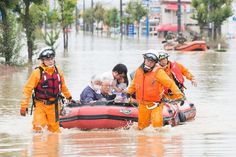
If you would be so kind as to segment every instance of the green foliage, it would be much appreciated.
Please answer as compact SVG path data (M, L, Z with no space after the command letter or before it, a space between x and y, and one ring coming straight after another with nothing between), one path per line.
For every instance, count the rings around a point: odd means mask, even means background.
M207 5L203 2L206 0L192 0L192 5L195 9L197 11L193 13L192 18L193 19L197 21L199 26L200 26L200 29L203 29L203 25L204 26L207 24L208 20Z
M130 15L131 15L131 16L133 20L138 22L139 24L141 19L141 18L145 16L147 16L148 12L146 8L144 8L142 4L139 1L135 0L137 1L132 1L128 3L127 7L125 9L126 13Z
M87 24L91 24L93 20L93 9L89 8L88 10L87 8L83 14L83 18L85 23Z
M63 29L63 35L64 49L68 49L68 32L65 30L67 29L69 25L73 23L75 18L74 16L74 12L76 8L77 0L58 0L60 7L61 24Z
M18 25L14 14L13 14L9 11L7 11L7 21L6 21L0 25L1 34L0 35L0 56L5 58L5 64L12 65L16 65L21 64L21 61L19 56L21 48L23 46L20 41L21 37L19 32L20 28L19 25Z
M35 34L37 26L43 21L42 16L43 18L42 12L39 8L38 5L42 4L43 0L18 0L20 1L15 10L16 11L20 14L20 21L22 22L25 32L27 40L28 56L28 62L32 62L33 51L37 48L36 47L34 43L35 39Z
M101 3L96 3L94 10L94 17L98 24L100 21L103 21L104 17L105 10L102 5Z
M59 15L57 10L55 9L50 10L49 6L46 3L46 7L44 4L44 6L42 5L41 9L43 13L44 17L43 18L46 26L44 32L41 32L41 34L44 40L46 45L53 48L55 50L57 46L55 44L59 37L60 31L58 27L59 21ZM49 28L49 29L46 28L50 27Z
M118 11L116 8L111 8L113 9L110 9L105 12L104 21L105 24L111 27L116 27L114 28L118 27L119 24Z
M55 51L57 47L55 44L59 37L60 31L61 30L55 30L51 29L50 31L46 31L43 35L42 33L43 37L44 40L46 45L53 48Z
M128 22L136 21L138 24L138 37L139 35L139 27L141 18L148 15L148 12L146 8L144 8L142 4L137 0L136 1L132 1L128 3L127 7L125 9L126 12L129 16L125 19L127 21L124 21L128 24L130 23Z
M12 8L13 10L18 3L18 0L1 0L0 3L0 11L2 15L2 21L0 21L0 56L5 58L5 64L9 64L10 65L19 63L19 54L21 47L21 45L19 41L21 41L19 35L20 37L18 26L15 17L16 16L12 14Z
M122 19L124 24L132 24L134 21L132 17L128 16L127 17L123 17L123 19Z
M208 24L206 23L212 22L214 25L214 37L217 37L216 33L217 28L219 30L219 34L221 34L220 30L222 23L228 18L233 15L232 6L232 0L192 0L192 5L195 9L197 11L193 14L192 18L198 21L198 23L201 29L204 28L202 27Z
M47 23L51 24L56 23L60 22L59 21L59 17L58 13L56 9L54 9L50 11L49 12L49 8L47 8L46 15L46 19Z
M36 31L37 27L43 23L43 17L44 13L43 12L38 5L32 4L29 11L29 16L26 21L26 19L24 19L23 24L24 22L24 26L28 31L26 33L27 38L32 44L33 51L37 49L37 46L36 46L34 41L36 40ZM27 25L28 24L30 25Z
M43 21L43 19L47 21L46 22L47 24L58 23L59 19L59 15L57 9L50 9L49 5L47 4L41 4L43 5L38 5L38 8L41 13L42 19Z
M209 13L209 19L212 21L214 21L214 23L217 27L221 26L222 23L229 17L233 15L233 13L231 5L232 4L231 0L223 0L223 1L218 0L216 1L217 2L213 1L211 2L216 2L211 5L213 6L212 7L210 12Z
M63 28L66 27L74 22L74 13L77 2L77 0L58 0L61 10L61 20Z
M3 5L7 8L9 9L13 9L15 7L19 0L1 0L0 2L0 6L4 6Z

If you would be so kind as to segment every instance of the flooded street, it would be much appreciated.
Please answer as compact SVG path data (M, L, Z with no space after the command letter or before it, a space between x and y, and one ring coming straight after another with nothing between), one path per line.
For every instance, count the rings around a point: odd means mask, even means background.
M32 116L21 117L19 113L20 107L20 101L23 87L31 72L38 65L38 61L31 67L26 67L21 69L17 72L11 74L1 71L0 82L0 156L9 157L66 157L89 156L107 156L112 157L116 156L161 157L168 157L209 156L216 157L221 156L230 157L236 156L236 119L235 100L234 95L236 92L236 48L235 39L230 41L230 49L226 52L192 52L188 53L170 52L170 59L178 61L187 67L195 76L198 82L198 87L193 87L189 81L186 81L186 93L188 100L194 103L197 109L197 115L195 120L176 127L167 126L157 132L152 128L148 128L142 131L137 131L137 123L128 130L105 130L83 131L75 129L62 129L62 134L54 134L46 133L42 135L36 135L31 132L31 124ZM77 100L83 88L87 85L90 78L93 74L98 74L111 70L118 63L125 63L131 73L143 62L142 53L149 49L161 49L161 40L156 38L143 38L139 40L135 38L113 39L97 37L85 36L82 33L77 35L71 33L69 47L69 52L63 52L61 48L63 46L61 41L57 51L56 60L57 64L62 70L65 76L67 85L72 94L73 98Z

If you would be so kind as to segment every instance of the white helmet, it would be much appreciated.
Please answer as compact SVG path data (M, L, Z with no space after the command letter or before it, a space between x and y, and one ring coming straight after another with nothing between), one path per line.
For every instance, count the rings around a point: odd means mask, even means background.
M150 59L156 62L157 64L158 60L158 56L157 58L158 51L153 49L149 49L146 53L143 54L144 59Z
M162 50L160 50L158 54L158 59L160 60L166 58L170 57L169 56L169 55L166 51Z

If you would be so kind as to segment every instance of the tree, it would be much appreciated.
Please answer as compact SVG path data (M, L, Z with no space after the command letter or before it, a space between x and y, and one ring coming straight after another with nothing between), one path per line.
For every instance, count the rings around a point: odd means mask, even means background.
M21 46L19 40L18 26L16 20L15 16L12 12L18 2L18 0L4 0L0 1L0 12L2 16L2 22L0 22L0 30L1 34L0 35L0 56L4 57L5 59L5 64L16 64L14 63L18 58L16 57L18 57Z
M58 28L59 21L59 17L58 12L56 9L50 9L48 4L45 4L47 5L41 7L41 9L44 13L44 17L45 27L44 32L42 32L42 35L46 45L50 47L55 50L57 46L55 44L59 37L60 32L60 28ZM46 28L49 27L49 29Z
M112 8L112 9L107 10L104 15L104 22L108 27L108 33L110 33L110 27L112 27L117 28L119 25L118 10L116 8Z
M116 8L112 8L114 9L111 9L110 19L111 25L112 27L117 28L119 25L118 11Z
M196 10L196 12L194 12L191 18L197 21L200 28L200 33L202 36L203 32L204 26L206 26L208 22L207 6L208 5L204 4L204 1L206 0L192 0L192 5Z
M98 28L98 24L102 21L104 20L104 16L105 10L102 5L101 3L96 3L94 10L94 19L96 20L97 26ZM98 34L98 30L97 28L97 32Z
M220 37L221 35L221 27L224 21L229 17L233 15L232 6L231 8L232 2L232 0L209 0L209 2L211 10L209 13L209 19L214 22L213 32L213 36L214 40L217 40L218 36Z
M36 48L35 43L34 45L35 37L35 32L37 27L39 23L42 18L41 12L39 12L39 8L36 6L42 4L43 0L20 0L15 10L20 14L20 19L23 25L23 26L26 36L28 52L28 62L31 63L32 63L32 58L34 53L33 53Z
M125 9L126 13L132 16L132 18L137 22L138 38L139 36L140 21L142 17L147 16L148 12L146 8L144 8L142 4L138 1L137 0L135 1L129 2L126 8Z
M68 48L68 31L69 25L71 25L74 21L74 12L76 8L77 0L58 0L60 6L61 22L63 33L63 37L64 49L67 50Z
M232 9L231 4L232 6L232 0L192 0L192 6L196 9L196 13L194 13L193 18L193 19L197 20L201 30L207 23L211 22L213 23L213 27L214 33L213 31L214 40L217 40L217 35L221 36L221 26L224 21L229 17L233 15Z
M92 29L90 24L93 22L94 9L90 8L89 8L84 11L82 17L83 15L83 18L85 26L86 26L84 31L87 30L87 31Z

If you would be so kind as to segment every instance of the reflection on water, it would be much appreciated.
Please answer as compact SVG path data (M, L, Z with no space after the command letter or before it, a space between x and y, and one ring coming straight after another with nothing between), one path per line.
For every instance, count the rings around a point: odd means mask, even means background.
M191 136L187 134L183 136L179 135L172 135L168 132L160 134L160 133L152 131L143 133L133 130L123 131L125 130L115 131L112 130L108 131L74 131L65 131L61 134L49 134L37 135L28 134L31 135L27 138L14 139L17 137L11 137L8 135L0 134L1 139L0 150L0 156L42 157L79 156L83 157L90 156L136 156L141 157L148 156L161 157L165 156L170 157L195 156L234 156L236 152L234 143L236 139L235 135L231 134L223 134L217 133L197 135Z
M208 53L196 52L188 53L170 52L170 59L176 60L185 65L195 76L198 81L198 88L192 87L189 81L186 81L186 94L189 100L195 104L197 109L197 116L195 120L174 128L165 127L163 132L155 132L152 128L142 131L138 131L134 128L127 130L82 131L74 129L63 129L62 134L52 134L34 135L31 131L31 123L32 117L19 117L19 107L22 90L25 83L32 70L38 63L29 68L22 69L15 73L4 73L0 75L0 156L53 156L141 156L166 156L170 157L193 156L235 156L236 136L235 132L236 126L234 122L236 120L234 106L234 98L233 93L236 93L236 53L232 50L236 49L233 44L228 52L222 53L206 52ZM105 72L112 69L115 64L120 63L126 64L130 72L136 69L143 61L141 54L150 48L161 49L161 41L156 38L144 39L122 38L124 39L113 39L85 36L81 35L72 35L70 39L70 48L68 52L62 52L60 46L56 56L57 64L62 70L65 75L66 82L75 100L79 99L79 95L83 88L87 85L92 74Z
M59 134L50 134L46 136L44 135L37 135L33 136L32 141L32 145L31 152L30 156L35 157L58 157L60 154L60 147ZM30 153L29 150L28 153Z

